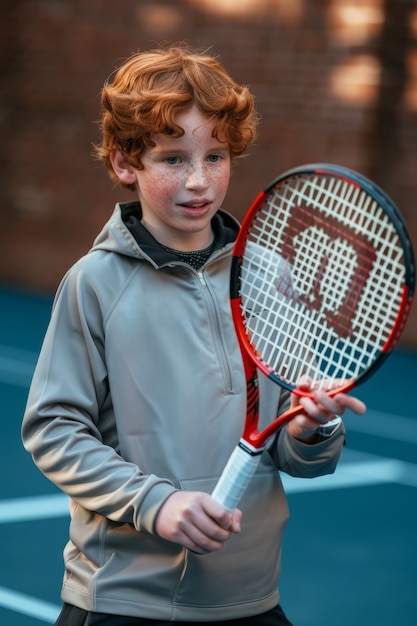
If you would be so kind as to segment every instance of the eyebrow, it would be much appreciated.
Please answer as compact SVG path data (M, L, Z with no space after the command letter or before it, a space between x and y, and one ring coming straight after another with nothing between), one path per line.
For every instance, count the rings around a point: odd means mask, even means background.
M179 155L185 155L189 153L189 149L174 146L170 147L160 146L153 146L152 149L152 153L159 156L172 155L172 154ZM218 144L216 145L209 145L205 151L207 153L215 152L218 153L223 152L227 152L231 149L228 144Z
M157 134L157 136L152 138L155 142L155 146L152 147L152 151L159 153L171 152L173 150L178 153L181 152L188 152L187 148L183 148L178 144L185 136L177 137L171 137L167 135L161 134ZM210 150L226 150L230 148L229 143L225 141L224 142L220 141L215 137L211 137L208 144ZM169 143L176 142L171 145L167 145L163 140L167 139ZM159 144L162 136L163 145Z

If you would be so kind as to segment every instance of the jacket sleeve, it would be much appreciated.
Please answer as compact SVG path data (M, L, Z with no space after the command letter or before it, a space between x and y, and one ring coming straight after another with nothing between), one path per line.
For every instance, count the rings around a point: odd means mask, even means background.
M274 441L274 443L270 450L271 455L279 470L295 477L306 478L312 478L334 472L340 457L345 441L345 428L342 421L339 426L331 436L324 438L313 444L307 444L294 438L289 434L286 426L283 427ZM284 403L280 405L280 414L289 407L289 394L284 394Z
M80 262L65 278L57 293L50 322L31 384L22 427L22 437L25 448L30 452L36 465L49 479L74 500L90 511L94 511L115 521L133 524L136 529L152 532L155 518L160 506L175 489L171 482L153 475L144 475L137 465L125 461L119 454L114 428L106 428L114 418L110 399L105 357L103 318L99 296L86 279Z

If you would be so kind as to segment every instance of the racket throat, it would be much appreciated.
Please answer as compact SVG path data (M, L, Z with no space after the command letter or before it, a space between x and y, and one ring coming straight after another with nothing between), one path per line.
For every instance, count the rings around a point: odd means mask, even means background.
M259 450L259 445L256 445L256 438L259 434L258 427L259 405L259 384L256 369L248 379L247 377L247 394L246 419L241 441L239 445L251 455L255 453ZM261 450L265 447L261 446Z
M252 456L257 456L261 455L265 447L265 446L260 447L262 448L256 448L254 447L249 443L243 439L242 438L239 442L238 446L247 453L251 455Z

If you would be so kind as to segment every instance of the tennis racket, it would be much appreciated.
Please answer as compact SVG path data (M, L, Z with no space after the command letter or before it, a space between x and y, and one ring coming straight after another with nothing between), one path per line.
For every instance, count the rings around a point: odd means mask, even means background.
M343 167L326 164L312 164L292 169L276 179L256 198L244 219L233 250L230 291L232 314L242 355L247 385L247 415L241 439L231 456L212 495L231 512L236 507L259 463L261 454L272 436L285 424L304 409L299 405L281 415L260 432L258 428L258 370L283 387L300 395L308 395L295 388L302 374L309 375L315 388L331 386L330 396L350 390L372 374L398 342L410 312L414 290L415 266L411 240L399 211L384 191L362 175Z

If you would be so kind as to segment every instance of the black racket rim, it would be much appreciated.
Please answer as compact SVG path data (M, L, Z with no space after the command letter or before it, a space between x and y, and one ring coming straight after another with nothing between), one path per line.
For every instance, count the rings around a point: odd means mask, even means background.
M242 221L241 227L234 246L230 278L230 295L234 320L241 349L245 354L246 358L270 379L291 391L296 387L282 379L263 362L254 351L245 337L246 333L245 325L240 311L240 275L242 262L248 234L255 216L273 191L291 178L312 175L320 175L341 178L361 188L376 201L389 217L397 234L403 250L405 271L403 300L398 317L397 323L384 347L374 362L351 383L346 387L353 387L367 380L384 361L388 355L396 347L406 325L411 311L415 287L415 259L411 237L400 211L391 198L377 185L363 175L346 167L328 163L315 163L299 166L288 170L276 178L256 197Z
M392 199L382 188L362 174L346 167L328 163L313 163L296 167L286 171L271 182L257 198L249 210L247 215L250 225L254 214L272 191L281 185L288 179L297 176L316 174L327 175L341 178L359 186L368 194L375 199L388 215L399 237L404 252L405 268L405 281L410 298L414 297L416 277L416 270L415 259L411 236L403 217L399 209Z

